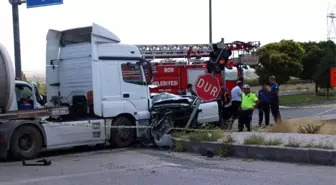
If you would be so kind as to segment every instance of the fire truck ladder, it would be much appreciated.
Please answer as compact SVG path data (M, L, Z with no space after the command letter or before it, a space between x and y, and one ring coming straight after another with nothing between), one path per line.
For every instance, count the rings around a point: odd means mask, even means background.
M161 45L137 45L137 46L145 59L164 59L181 58L202 57L209 57L211 52L213 51L213 44L171 44L167 45L163 44ZM224 46L232 51L243 50L248 52L259 47L260 43L259 41L247 42L236 41L231 43L225 43ZM219 48L222 48L223 42L216 43Z

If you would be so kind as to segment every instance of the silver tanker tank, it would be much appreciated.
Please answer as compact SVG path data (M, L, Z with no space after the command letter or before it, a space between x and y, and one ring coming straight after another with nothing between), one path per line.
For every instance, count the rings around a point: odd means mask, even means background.
M10 108L13 98L15 91L15 74L12 61L6 48L1 44L0 45L0 111L4 113L5 112L7 112Z

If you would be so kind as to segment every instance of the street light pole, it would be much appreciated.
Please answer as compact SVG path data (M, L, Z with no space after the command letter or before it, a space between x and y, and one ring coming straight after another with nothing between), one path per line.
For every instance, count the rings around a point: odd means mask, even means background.
M20 41L20 37L19 18L19 6L21 3L21 1L15 0L10 0L10 2L12 6L12 13L13 27L14 45L15 63L15 68L16 78L21 80L22 78L21 59Z
M211 45L212 41L212 0L209 0L209 42Z

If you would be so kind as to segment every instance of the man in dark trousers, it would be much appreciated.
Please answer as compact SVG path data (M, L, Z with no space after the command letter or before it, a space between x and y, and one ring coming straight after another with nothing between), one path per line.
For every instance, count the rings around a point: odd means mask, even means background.
M263 118L264 114L265 116L265 125L266 127L269 126L270 116L270 110L269 93L266 84L263 84L261 89L259 90L258 95L259 102L258 106L259 112L259 120L258 124L261 128L263 120Z
M269 80L271 87L271 89L269 93L270 102L271 112L273 116L275 123L281 123L281 117L279 109L279 95L278 97L279 91L279 86L276 82L276 80L275 76L271 76L270 75Z
M187 86L187 89L181 92L180 95L195 96L197 96L195 92L193 90L193 85L189 83Z
M244 92L242 96L241 109L239 116L238 127L238 131L241 132L243 131L244 125L250 133L251 130L251 123L254 109L255 109L258 104L258 98L254 93L250 92L250 86L246 84L243 86L243 90Z
M238 118L239 112L241 108L242 94L243 94L242 89L243 83L240 81L238 81L236 86L231 90L232 110L232 120L233 122Z

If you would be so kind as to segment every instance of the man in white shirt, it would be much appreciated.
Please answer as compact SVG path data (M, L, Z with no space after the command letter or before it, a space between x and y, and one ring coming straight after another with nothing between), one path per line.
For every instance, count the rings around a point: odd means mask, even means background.
M241 108L242 94L243 94L242 90L243 84L241 81L237 81L237 85L231 90L232 108L232 119L234 123L234 120L238 119L240 110Z

